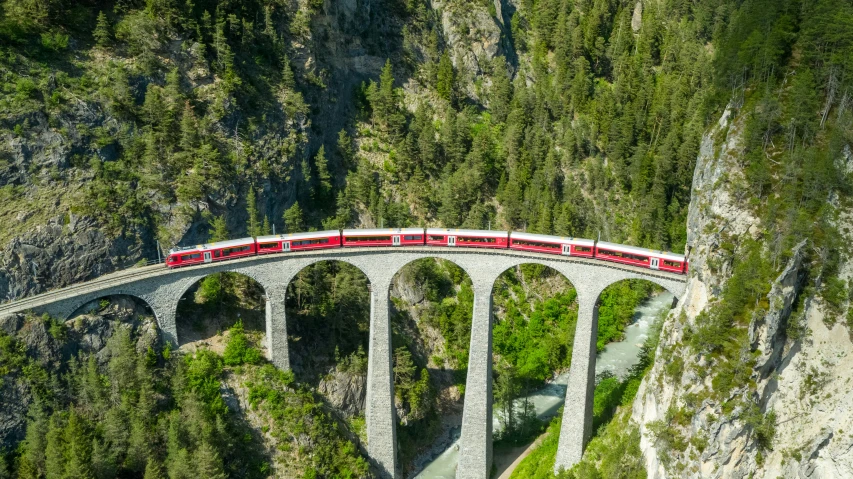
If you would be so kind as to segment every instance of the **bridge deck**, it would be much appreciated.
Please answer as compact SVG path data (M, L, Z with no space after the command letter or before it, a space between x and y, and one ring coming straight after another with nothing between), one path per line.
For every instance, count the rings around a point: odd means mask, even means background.
M438 253L443 255L464 254L475 254L482 255L486 261L488 256L508 255L528 259L534 262L561 262L582 264L621 270L648 277L654 277L679 282L686 282L687 276L596 259L529 252L507 249L494 250L458 247L407 247L371 247L328 249L294 252L248 257L221 262L198 265L172 270L161 264L131 268L115 272L84 282L52 290L36 295L0 304L0 316L21 312L81 295L143 280L175 274L188 269L199 271L220 266L225 263L237 266L278 260L283 261L295 257L323 257L329 260L358 255L382 253L390 254L399 253L417 253L427 255Z

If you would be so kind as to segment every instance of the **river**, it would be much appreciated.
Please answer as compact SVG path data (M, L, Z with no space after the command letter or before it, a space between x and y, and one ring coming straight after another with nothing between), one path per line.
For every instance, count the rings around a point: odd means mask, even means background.
M638 360L637 355L642 345L647 338L650 327L661 313L670 309L673 297L669 292L663 292L642 303L636 310L632 324L626 328L625 337L622 341L610 343L598 356L596 363L596 375L607 370L623 379ZM556 376L555 380L529 396L538 417L544 420L552 418L564 403L569 372ZM426 465L416 477L416 479L454 479L459 454L458 445L459 428L456 428L454 441L451 446ZM496 414L493 418L495 430L500 427Z

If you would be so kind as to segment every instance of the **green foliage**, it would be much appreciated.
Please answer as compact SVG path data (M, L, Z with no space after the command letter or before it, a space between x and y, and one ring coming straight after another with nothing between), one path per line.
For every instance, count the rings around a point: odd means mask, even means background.
M307 389L292 389L293 377L291 373L278 370L273 366L269 364L255 370L249 384L249 401L253 409L263 412L272 420L271 435L281 441L286 449L299 447L298 462L292 465L280 465L284 467L290 466L293 477L336 477L347 478L366 477L368 470L368 463L359 453L355 445L344 438L343 433L331 414ZM297 444L292 440L296 437L311 438L306 444Z
M236 366L244 364L258 364L262 359L260 350L250 344L249 340L245 334L242 321L238 321L229 329L228 338L223 355L223 359L226 366Z
M255 237L263 235L259 212L257 208L257 200L254 187L250 187L246 200L247 216L247 235Z
M210 242L216 242L228 240L230 238L230 234L228 230L226 221L224 216L215 216L210 224Z
M438 65L435 88L438 95L448 101L453 101L456 95L457 87L454 68L447 50L441 56Z
M110 30L110 26L106 16L103 11L100 11L97 18L97 23L95 29L92 34L98 46L105 47L109 45L112 40L112 36Z
M286 233L294 233L303 231L305 227L304 224L303 212L297 201L292 206L285 211L283 218Z

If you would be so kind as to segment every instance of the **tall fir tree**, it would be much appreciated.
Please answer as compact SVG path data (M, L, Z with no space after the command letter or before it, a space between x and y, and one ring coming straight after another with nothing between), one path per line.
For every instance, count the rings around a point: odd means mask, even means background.
M283 217L286 233L294 233L302 231L304 228L303 212L298 202L295 202L292 206L285 211Z
M93 32L93 36L98 46L104 47L109 45L112 41L112 37L108 20L104 12L100 11L98 15L95 29Z
M257 207L257 201L254 187L250 187L246 200L247 204L247 231L250 236L255 237L261 235L261 225L259 219L259 213Z

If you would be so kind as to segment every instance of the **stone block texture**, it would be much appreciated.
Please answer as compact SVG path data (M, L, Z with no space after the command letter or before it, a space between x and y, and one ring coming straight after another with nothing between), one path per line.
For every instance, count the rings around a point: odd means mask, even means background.
M419 247L338 249L262 256L173 270L160 266L128 270L85 283L0 305L0 315L28 310L48 313L59 318L67 318L87 303L110 295L131 295L150 305L165 339L177 345L176 313L178 302L190 287L208 275L221 272L236 272L251 277L261 285L266 295L266 339L269 358L278 368L289 369L285 299L287 286L299 271L316 262L327 260L344 261L357 267L366 275L371 286L371 309L366 422L368 435L367 449L377 474L382 478L402 477L397 460L391 334L389 315L389 288L394 275L405 265L415 260L428 257L445 259L459 265L471 278L475 296L467 381L464 402L460 461L457 473L458 478L488 478L492 463L492 291L494 282L501 273L520 264L533 263L548 266L563 274L578 290L579 313L573 358L555 469L568 468L579 461L591 432L597 322L597 299L605 287L625 279L644 279L654 282L680 297L685 288L685 278L676 275L594 260L505 250Z

